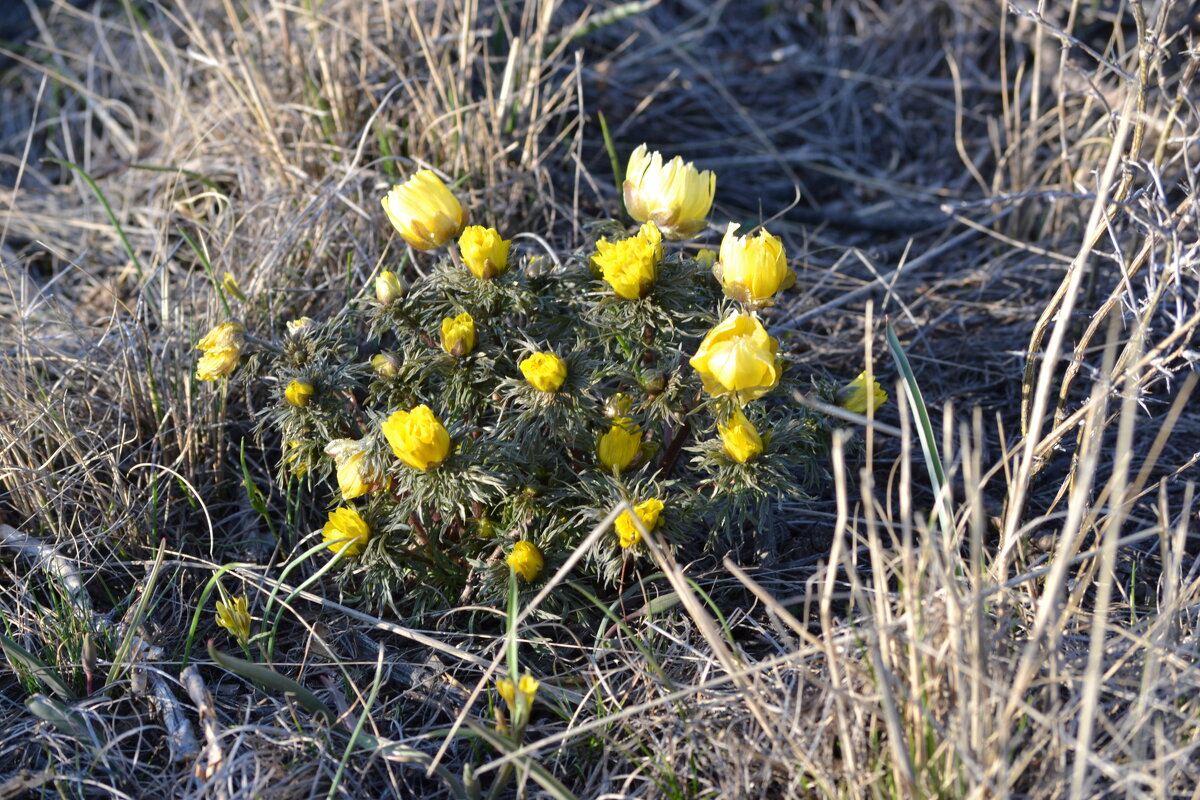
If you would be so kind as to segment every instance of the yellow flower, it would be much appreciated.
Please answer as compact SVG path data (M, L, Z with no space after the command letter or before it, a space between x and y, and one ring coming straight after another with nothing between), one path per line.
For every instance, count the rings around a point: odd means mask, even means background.
M877 409L888 400L888 393L883 389L878 380L872 376L872 384L869 391L867 384L867 374L864 370L855 379L841 388L837 393L836 398L838 405L852 412L859 414L866 414L869 400L873 411Z
M639 454L642 437L642 431L629 416L619 416L614 419L610 430L599 438L598 455L600 462L609 470L626 470Z
M383 207L390 221L403 238L413 247L419 250L427 250L441 247L461 233L467 222L467 214L453 194L432 170L422 169L415 174L405 183L394 186L381 201Z
M311 317L305 316L298 319L287 322L286 325L287 331L290 336L295 336L309 328L315 323Z
M441 341L443 349L448 353L459 358L463 357L472 352L476 344L476 334L474 320L469 313L464 312L455 317L448 317L443 319L441 325Z
M217 599L216 606L216 624L230 633L240 642L245 642L249 638L252 619L249 613L247 598L243 595L231 599L229 604Z
M630 548L641 542L642 535L629 511L625 511L617 519L615 525L621 548ZM660 500L652 498L644 501L634 506L634 511L647 531L652 531L662 523L661 515L664 505Z
M383 476L369 466L371 446L369 439L331 439L324 452L334 460L339 488L344 500L349 500L371 492L382 483Z
M329 542L329 549L335 553L344 551L346 556L356 556L365 546L371 534L369 526L353 508L347 506L338 508L328 514L328 520L324 526L322 534L324 541Z
M314 388L310 383L294 380L289 383L285 390L285 399L292 405L298 407L306 407L309 403L311 398L314 393Z
M689 363L700 375L706 391L713 395L734 394L741 404L756 399L772 390L778 384L782 370L777 341L769 335L758 320L750 314L734 312L707 334Z
M567 367L565 362L555 354L551 352L536 352L519 362L518 366L528 383L536 389L545 392L554 392L558 390L567 376Z
M735 234L740 225L730 222L720 247L720 265L717 270L726 295L742 302L759 306L768 305L771 297L779 290L788 288L795 283L795 275L788 267L781 239L760 228L757 237L739 236Z
M514 547L506 558L506 563L526 581L533 581L541 571L544 565L544 559L540 550L531 542L522 540L515 543Z
M200 380L211 381L229 374L236 369L244 344L244 330L240 324L227 322L218 325L209 331L199 342L196 349L204 352L197 365L196 377Z
M419 470L428 470L440 464L448 455L450 448L450 438L447 430L426 405L420 405L409 411L396 411L382 423L382 430L397 457L407 465Z
M531 707L535 695L540 684L530 673L524 673L516 684L511 678L502 678L497 681L497 691L505 702L514 718L518 716L518 709L522 707L526 709Z
M471 226L464 230L458 243L463 262L476 277L482 279L491 279L507 271L508 253L512 241L503 239L496 229L479 226Z
M664 255L661 233L652 221L641 226L638 234L613 243L601 238L596 244L597 252L591 259L600 270L602 277L621 298L635 300L646 295L656 279L658 264Z
M378 374L385 377L395 377L399 372L399 368L401 363L398 357L389 353L379 353L373 357L371 361L372 365Z
M374 285L377 300L383 305L389 305L405 295L405 288L399 277L393 272L389 270L384 270L376 277Z
M246 302L247 298L240 287L235 277L230 272L226 271L223 276L222 285L223 290L240 301Z
M725 424L718 423L718 431L723 444L724 451L730 458L739 463L743 463L756 457L763 452L764 445L756 429L740 409L736 409Z
M286 451L284 455L284 461L292 474L298 478L302 478L308 472L308 466L307 459L303 461L300 460L302 444L301 440L290 440L287 445Z
M699 172L691 161L685 164L679 155L664 165L662 154L656 151L648 153L646 144L641 144L630 156L623 188L626 207L631 217L639 222L653 221L672 241L692 238L705 227L707 216L711 208L715 191L715 175L710 171Z
M711 268L717 260L718 255L717 252L709 248L703 248L695 255L695 261L696 261L705 266Z

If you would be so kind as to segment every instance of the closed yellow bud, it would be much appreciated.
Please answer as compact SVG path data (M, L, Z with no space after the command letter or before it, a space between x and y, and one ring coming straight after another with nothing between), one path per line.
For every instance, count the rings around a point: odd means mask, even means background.
M443 349L448 353L459 358L463 357L472 352L476 344L476 332L473 317L465 312L455 317L448 317L443 319L441 325L441 341Z
M409 411L396 411L382 423L382 430L397 457L408 466L424 471L439 465L448 455L450 448L450 438L447 430L426 405L420 405Z
M653 498L644 501L634 506L634 511L644 527L648 531L652 531L662 523L661 513L664 507L663 501ZM630 513L626 510L617 519L615 525L621 548L630 548L641 542L642 535Z
M323 540L330 543L328 548L335 553L343 552L347 556L354 556L361 552L367 543L371 532L369 526L352 507L340 507L329 513L328 520L324 526L322 533Z
M837 404L853 413L866 414L869 401L872 410L876 410L887 401L889 396L877 380L873 376L870 388L867 383L867 374L864 370L855 379L841 388L836 395Z
M296 407L306 407L309 403L311 398L314 393L314 388L310 383L294 380L289 383L285 390L285 398L287 402Z
M244 344L244 330L240 324L227 322L218 325L209 331L198 343L196 348L204 353L197 364L196 377L200 380L211 381L232 373L237 367Z
M723 424L718 423L718 431L723 444L724 451L730 458L739 463L743 463L756 457L762 453L764 448L763 442L756 429L740 409L736 409L727 422Z
M383 481L383 476L369 466L371 446L369 438L361 439L331 439L324 452L334 460L339 488L344 500L349 500L370 492L379 487Z
M642 432L630 417L616 417L609 431L599 438L598 455L600 462L609 470L626 470L639 454L641 446Z
M544 565L544 559L542 553L532 542L522 540L516 543L506 559L506 563L526 581L533 581L541 571Z
M222 287L226 293L231 295L240 301L246 302L247 298L240 287L235 277L230 272L226 271L223 276Z
M652 221L642 225L637 235L613 243L601 238L596 245L598 252L591 259L599 267L602 277L613 289L616 294L624 299L635 300L646 296L657 277L658 264L664 255L661 233Z
M661 152L647 152L647 145L641 144L630 156L623 185L625 204L630 216L639 222L653 221L670 240L690 239L704 229L715 193L715 175L710 171L699 172L692 162L685 163L679 155L664 164Z
M215 620L218 626L225 629L240 642L246 642L249 638L252 619L249 613L247 598L243 595L231 598L229 604L217 599Z
M414 174L407 182L394 186L381 201L384 210L394 227L411 246L419 250L435 249L442 246L460 234L467 223L467 214L451 191L432 170L424 169Z
M567 367L565 362L555 354L551 352L537 352L520 361L518 365L527 382L537 390L545 392L554 392L558 390L567 376Z
M770 299L779 290L788 288L795 283L795 275L788 267L781 239L761 229L756 237L735 235L740 225L730 222L720 247L720 263L716 270L726 295L745 303L757 306L771 305Z
M696 261L705 266L711 268L717 260L718 255L717 252L709 248L703 248L696 254L695 259Z
M776 387L782 372L782 365L778 355L778 343L766 331L757 319L749 314L734 312L707 334L689 363L699 373L706 391L713 395L733 394L742 403L759 398Z
M378 374L385 377L395 377L399 372L401 361L396 355L388 353L380 353L371 358L372 365Z
M377 300L384 305L389 305L405 295L405 288L399 277L393 272L389 270L384 270L376 277L374 285Z
M458 243L463 262L476 277L482 279L491 279L506 272L508 264L508 253L512 241L503 239L497 230L480 226L471 226L464 230Z

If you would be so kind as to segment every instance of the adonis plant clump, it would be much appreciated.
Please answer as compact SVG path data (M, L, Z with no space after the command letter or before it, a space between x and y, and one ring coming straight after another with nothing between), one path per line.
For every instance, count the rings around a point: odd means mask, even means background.
M676 158L669 161L641 146L630 160L624 191L630 214L642 225L632 232L614 222L597 224L592 245L570 255L520 248L514 232L473 224L460 198L431 170L422 170L381 198L388 221L412 248L419 270L381 269L360 287L359 298L328 319L301 319L251 337L227 321L201 340L200 379L266 380L275 402L259 416L280 444L279 479L311 514L299 530L321 532L305 541L337 554L345 585L369 605L404 601L412 609L500 601L513 574L522 591L536 591L578 551L601 520L611 521L574 567L569 579L615 586L642 569L653 570L654 549L679 549L689 558L708 552L771 555L815 490L825 485L830 421L796 399L801 392L857 408L868 387L828 382L790 366L765 312L795 280L779 237L730 224L719 249L694 258L670 241L694 238L706 231L717 179ZM622 502L634 510L609 516ZM244 348L253 355L238 372Z

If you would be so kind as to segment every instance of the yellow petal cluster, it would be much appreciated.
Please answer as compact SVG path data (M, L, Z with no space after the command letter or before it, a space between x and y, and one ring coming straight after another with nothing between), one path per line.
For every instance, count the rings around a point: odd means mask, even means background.
M600 270L602 277L613 289L618 296L632 301L645 296L656 279L658 266L664 255L661 232L652 221L641 226L638 234L616 242L610 242L601 238L596 245L598 251L591 259Z
M435 249L442 246L460 234L467 223L467 215L457 199L445 184L431 170L423 169L414 174L407 182L394 186L381 201L385 213L397 231L413 247L419 250Z
M853 413L866 414L869 401L872 410L876 410L889 399L888 393L883 389L878 380L872 377L871 386L867 385L867 374L864 370L855 379L841 388L836 395L837 404Z
M496 229L479 226L470 226L463 231L458 243L463 262L476 278L489 280L507 271L509 249L511 244L511 240L504 240Z
M705 337L689 363L699 373L705 389L711 395L734 394L741 404L756 399L775 388L781 376L782 365L778 355L778 343L752 314L735 312L711 330Z
M502 678L497 680L496 687L498 693L504 701L515 724L521 724L521 720L526 718L530 709L539 686L539 682L529 673L524 673L516 683L510 678Z
M559 389L567 376L567 367L565 362L555 354L551 352L535 352L518 363L519 368L528 383L536 389L545 392L554 392Z
M314 392L314 387L310 383L293 380L288 385L285 390L285 398L288 403L299 408L306 407L309 403Z
M724 424L718 423L718 432L722 442L724 451L730 458L739 463L743 463L756 457L763 452L764 447L761 437L754 426L740 409L736 409L730 417Z
M788 288L795 283L795 275L788 267L781 239L763 229L754 237L736 235L739 224L730 222L721 244L718 271L725 295L745 303L757 306L769 305L773 295L780 290Z
M197 365L196 378L200 380L211 381L230 374L236 369L244 346L244 328L235 322L226 322L218 325L209 331L198 343L196 349L204 352Z
M609 470L624 471L639 454L642 440L642 432L631 417L619 416L614 419L609 431L599 438L598 455L600 462Z
M339 488L344 500L349 500L375 490L383 481L383 476L371 468L369 455L371 448L370 439L331 439L324 452L334 460Z
M679 155L664 164L662 154L656 151L649 153L646 145L642 144L632 152L628 163L623 188L626 207L631 217L639 222L653 221L667 237L673 240L689 239L697 235L705 226L715 193L715 175L710 171L699 172L691 161L685 164Z
M343 552L347 556L354 556L361 552L367 543L371 532L369 526L352 507L340 507L330 512L322 533L323 540L330 543L328 548L335 553Z
M621 548L630 548L641 542L642 535L630 513L626 510L616 519L615 526ZM647 531L652 531L662 523L661 513L665 507L661 500L653 498L644 501L634 506L634 511Z
M464 357L473 351L476 344L476 332L473 317L465 312L454 317L444 318L441 323L441 343L444 350L448 353L458 358Z
M222 287L226 293L234 297L242 302L246 302L247 299L236 279L231 272L227 271L223 274Z
M522 540L515 543L513 548L506 558L506 563L526 581L533 581L541 571L544 565L544 559L540 550L531 542Z
M252 621L248 608L248 601L245 595L231 598L229 604L217 599L215 619L218 626L226 630L241 642L248 640Z
M450 449L450 438L447 430L426 405L420 405L409 411L396 411L382 423L382 431L397 457L408 466L424 471L435 467L445 459Z
M399 277L393 272L389 270L384 270L376 277L374 285L377 300L383 305L389 305L405 295L405 288Z

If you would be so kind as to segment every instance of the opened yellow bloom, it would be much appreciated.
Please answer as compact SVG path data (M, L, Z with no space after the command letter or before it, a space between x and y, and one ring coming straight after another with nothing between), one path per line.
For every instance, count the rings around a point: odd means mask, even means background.
M544 559L540 550L531 542L522 540L516 543L506 559L506 563L526 581L533 581L541 571L544 565Z
M545 392L554 392L558 390L567 376L567 367L565 362L555 354L550 352L537 352L520 361L518 365L527 382L537 390Z
M758 235L754 237L735 235L740 225L730 222L720 247L720 263L717 269L725 294L742 302L759 306L768 305L771 297L779 290L788 288L795 283L795 275L788 267L781 239L768 233L765 229L760 229Z
M245 642L249 638L252 619L249 613L247 598L243 595L231 598L229 604L217 599L215 620L218 625L226 630L241 642Z
M204 353L197 365L196 377L200 380L211 381L230 374L236 369L244 346L244 329L240 324L227 322L218 325L209 331L198 343L196 348Z
M393 272L389 270L384 270L376 277L374 285L376 296L379 302L384 305L389 305L405 295L405 288L399 277Z
M600 270L603 278L621 298L635 300L647 294L657 277L658 264L664 255L661 233L653 222L643 223L637 235L615 242L600 239L596 244L597 252L591 259Z
M508 253L512 241L503 239L496 229L479 226L471 226L464 230L458 243L463 262L476 277L482 279L491 279L507 271Z
M621 416L615 418L609 431L599 438L598 455L600 462L609 470L625 471L639 454L642 440L642 431L629 416Z
M647 145L641 144L630 156L623 185L625 204L631 217L640 222L653 221L669 239L680 240L692 238L704 228L715 195L715 175L710 171L699 172L691 161L685 164L679 155L664 164L661 152L647 152Z
M855 379L841 388L836 395L837 404L852 412L866 415L869 401L872 410L876 410L887 401L889 396L877 380L872 376L871 387L867 383L867 374L864 370Z
M664 507L662 501L653 498L644 501L634 506L634 511L647 531L652 531L662 523L661 513ZM626 510L617 519L615 525L621 548L630 548L641 542L642 535L630 513Z
M409 411L395 411L382 425L382 430L397 457L408 466L424 471L439 465L448 455L450 448L450 438L447 430L426 405L420 405Z
M442 246L460 234L467 223L467 214L451 191L432 170L424 169L414 174L407 182L394 186L381 201L383 207L390 221L403 238L413 247L419 250L428 250Z
M245 302L247 299L236 279L231 272L225 271L222 281L222 287L226 293L231 295L240 301Z
M461 358L472 352L476 343L476 333L474 321L470 314L465 312L455 317L448 317L443 319L441 325L441 343L444 350L454 356Z
M371 532L369 526L352 507L340 507L330 512L322 533L323 540L330 543L328 548L335 553L343 552L347 556L354 556L361 552L367 543Z
M370 466L371 444L369 439L331 439L324 452L335 461L337 479L343 499L349 500L375 490L382 484L384 476Z
M296 407L306 407L309 403L311 398L314 393L314 388L310 383L294 380L289 383L285 390L285 398L287 402Z
M287 332L291 336L295 336L310 328L315 323L311 317L306 316L293 320L286 323Z
M729 419L724 424L718 423L718 432L723 444L724 451L730 458L739 463L743 463L756 457L763 452L764 446L757 430L740 409L736 409Z
M706 391L713 395L733 394L742 403L757 399L776 387L782 372L782 364L778 356L778 343L752 314L734 312L708 333L689 363L699 373Z

